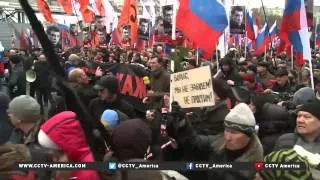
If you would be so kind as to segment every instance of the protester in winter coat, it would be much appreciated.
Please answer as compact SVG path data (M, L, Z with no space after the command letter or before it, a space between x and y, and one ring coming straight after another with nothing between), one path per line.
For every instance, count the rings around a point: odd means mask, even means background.
M9 104L8 111L8 115L11 123L15 128L10 138L10 143L17 144L24 144L28 147L32 157L32 161L43 162L50 162L52 161L50 157L45 150L40 147L37 140L37 136L39 128L41 122L40 109L40 105L35 99L30 96L26 95L22 95L13 99ZM48 176L50 176L50 172L44 171L37 171L36 174L38 178L43 179L48 179Z
M253 92L260 93L264 91L263 86L258 82L256 80L254 76L250 74L246 74L242 77L243 83L244 81L244 86L251 92Z
M10 66L9 73L8 84L7 84L11 92L11 96L12 98L20 95L26 94L26 80L25 73L23 65L23 57L16 55L11 57L10 58Z
M120 123L121 122L129 119L129 117L123 113L122 112L108 109L104 111L101 117L101 122L110 134L112 134L113 131Z
M216 136L202 136L196 134L189 123L179 115L179 117L183 119L176 123L181 127L177 129L178 134L176 139L179 144L185 146L196 155L199 154L205 154L209 157L206 160L216 162L250 162L261 161L263 158L263 149L259 139L255 132L256 123L252 112L247 104L240 103L226 115L224 124L225 128L224 133ZM220 169L217 171L209 171L204 173L202 177L198 176L197 179L222 179L232 180L253 179L255 175L255 172L224 170ZM173 113L180 114L181 110L173 104Z
M128 102L117 92L118 90L118 82L116 77L114 76L106 75L101 78L96 84L94 88L99 91L99 97L92 99L89 105L89 111L95 121L100 121L100 118L103 112L107 109L119 110L127 115L131 118L135 118L136 114L135 112L135 108Z
M283 135L278 140L273 150L288 149L294 148L297 152L299 154L304 157L305 155L307 158L309 163L313 165L312 171L314 179L320 177L320 155L319 157L320 151L320 110L319 112L320 106L320 101L317 100L313 102L306 104L299 108L298 115L296 122L296 132Z
M260 62L259 64L258 62L257 73L258 71L258 76L261 81L262 85L265 89L271 87L269 82L270 80L274 80L276 78L268 71L269 63L267 62Z
M4 93L0 92L0 144L2 144L8 141L13 129L13 127L8 118L7 114L7 110L10 100L9 96Z
M278 92L282 93L286 92L289 93L291 92L296 88L291 86L293 85L289 84L288 71L285 69L279 69L276 74L276 82L272 87L271 89L267 89L263 92L267 93Z
M65 111L55 115L48 120L42 125L38 135L38 140L41 146L49 149L50 153L53 157L55 161L62 162L95 162L91 151L86 141L86 138L79 121L76 118L76 114L70 111ZM72 178L84 180L97 180L99 179L98 175L96 171L86 170L77 170L79 171L65 172L57 172L57 179L63 179L63 177L69 176L68 179Z
M51 84L52 84L49 70L50 68L49 64L46 60L45 56L43 55L42 54L39 58L39 59L34 65L34 70L36 73L36 79L33 85L34 85L35 90L37 97L37 99L41 107L41 112L43 116L44 114L44 108L47 107L48 107L49 101L49 100L53 99L51 97L50 90L51 92Z
M237 71L235 64L232 59L233 58L227 57L225 57L221 62L221 66L222 70L217 77L220 79L227 81L228 84L233 86L234 85L236 86L244 84L243 83L240 75Z
M32 180L36 178L36 176L34 172L30 171L18 170L14 169L14 165L15 167L16 163L31 162L32 158L29 150L26 145L20 144L0 144L0 179L25 179Z
M112 137L113 145L115 156L119 161L123 161L128 160L134 158L138 158L142 159L144 158L146 153L147 153L148 148L151 144L152 137L151 136L151 129L150 124L147 120L139 119L130 119L130 120L120 123L113 131Z
M202 108L196 120L192 121L194 127L199 134L206 135L215 135L219 134L223 132L224 124L224 120L226 116L229 112L229 110L226 103L226 99L228 98L228 93L230 89L226 82L222 80L216 79L212 81L213 87L213 88L215 95L215 105L211 107L208 107Z
M91 100L97 97L98 95L97 93L89 83L89 78L83 70L79 68L72 69L69 73L68 77L71 85L77 92L84 105L88 106Z
M150 65L151 73L150 83L151 91L149 91L149 95L150 95L148 104L149 104L150 109L160 109L162 101L162 98L164 94L170 92L170 75L166 70L164 67L165 63L162 57L158 56L153 56L150 61Z

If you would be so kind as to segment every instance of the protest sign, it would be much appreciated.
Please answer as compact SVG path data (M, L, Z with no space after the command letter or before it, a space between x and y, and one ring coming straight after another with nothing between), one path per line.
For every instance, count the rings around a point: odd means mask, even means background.
M172 101L177 101L182 108L189 108L198 107L211 106L215 105L214 95L212 85L212 80L210 68L209 66L205 66L198 68L194 69L177 73L171 74L170 97Z

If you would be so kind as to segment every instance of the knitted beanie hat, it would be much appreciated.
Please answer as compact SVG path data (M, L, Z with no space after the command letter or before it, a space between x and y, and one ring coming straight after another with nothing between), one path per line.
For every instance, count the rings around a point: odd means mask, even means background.
M230 111L225 118L224 124L225 126L226 127L234 129L249 135L253 134L255 131L256 122L253 113L247 104L243 103L241 103L237 105L232 109Z
M320 106L320 101L318 100L316 100L310 103L306 104L305 104L298 109L300 111L308 112L309 113L316 117L319 121L320 119L320 110L319 112Z
M40 106L38 102L35 99L28 95L21 95L17 97L16 97L9 103L8 112L8 113L12 114L18 118L20 120L32 122L36 122L40 120L41 118L40 110Z

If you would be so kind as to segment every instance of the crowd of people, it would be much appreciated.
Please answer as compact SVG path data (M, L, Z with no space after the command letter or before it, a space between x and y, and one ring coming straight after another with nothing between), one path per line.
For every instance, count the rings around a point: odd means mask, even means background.
M6 51L4 67L1 72L0 112L0 179L77 179L81 180L116 179L138 180L177 179L203 180L212 179L240 180L245 179L267 180L284 179L320 179L320 74L316 73L319 66L317 51L313 51L314 90L311 86L309 67L292 69L290 58L283 55L261 58L251 51L244 57L241 49L230 49L227 55L222 58L216 53L212 61L203 60L197 61L196 54L191 50L185 58L185 71L202 66L210 66L213 80L212 85L215 96L215 105L210 107L182 109L177 102L170 102L170 71L164 50L161 46L141 51L109 45L95 48L85 46L66 50L59 52L59 62L67 74L68 83L75 92L90 115L93 123L102 124L108 134L108 142L103 142L105 149L94 151L86 135L86 129L78 119L78 112L69 111L63 91L42 49L36 48L29 51L12 49ZM136 171L102 172L91 170L57 171L37 170L24 171L13 169L15 162L92 162L109 160L124 161L200 161L223 162L300 162L306 164L303 170L248 171L224 170L176 172L170 171ZM136 66L144 70L148 75L148 95L140 100L145 110L140 109L119 92L120 84L116 75L101 66L96 66L95 63L106 64L117 64L121 66ZM34 80L28 80L26 72L31 69L35 74Z

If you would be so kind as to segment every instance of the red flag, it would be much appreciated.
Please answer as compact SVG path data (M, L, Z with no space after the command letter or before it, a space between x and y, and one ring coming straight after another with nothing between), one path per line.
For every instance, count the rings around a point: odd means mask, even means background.
M100 14L100 16L105 16L105 9L103 5L102 0L95 0L95 3L98 10Z
M73 11L72 0L57 0L58 4L64 9L65 13L69 14L67 15L72 15L73 13Z
M119 20L117 30L117 35L119 38L117 39L123 39L121 38L120 38L122 33L122 27L125 26L125 25L130 27L131 39L131 45L132 45L137 42L138 38L137 29L138 29L137 20L138 20L137 15L137 9L136 0L125 0L125 1Z
M46 20L47 21L51 23L54 23L54 19L53 18L49 7L46 1L44 0L37 0L37 3L38 9L43 15Z
M28 45L26 37L24 32L22 31L24 30L21 30L20 43L20 49L27 49L28 47Z
M302 54L301 53L297 53L296 51L296 64L298 67L302 67L306 62L304 59Z
M89 4L89 0L79 0L80 8L80 12L82 13L83 19L85 23L90 23L92 22L94 17L94 13L88 8Z

